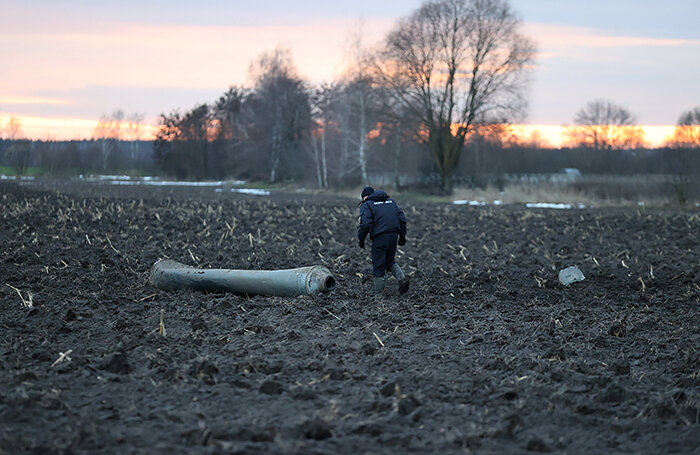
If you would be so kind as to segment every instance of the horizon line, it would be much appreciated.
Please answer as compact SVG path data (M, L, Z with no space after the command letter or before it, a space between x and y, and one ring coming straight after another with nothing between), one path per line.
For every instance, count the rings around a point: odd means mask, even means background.
M94 132L100 120L96 119L64 116L49 117L25 115L17 115L0 112L0 133L4 132L10 119L14 118L19 121L22 133L21 138L37 141L78 141L95 139ZM576 126L569 123L556 124L552 123L514 123L510 125L515 129L522 129L515 134L522 140L532 140L536 138L545 143L543 148L560 148L564 142L563 134L567 127ZM644 132L644 143L651 148L657 148L662 146L670 140L677 125L673 124L638 124L629 126L641 128ZM143 133L139 140L149 141L154 140L158 125L145 120L141 125ZM1 134L0 138L7 139L6 134Z

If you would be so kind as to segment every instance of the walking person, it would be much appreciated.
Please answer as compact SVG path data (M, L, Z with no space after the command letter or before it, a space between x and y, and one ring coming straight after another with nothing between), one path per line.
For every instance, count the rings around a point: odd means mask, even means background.
M358 228L358 238L360 248L364 248L367 235L371 238L371 254L373 266L374 288L375 295L380 295L385 287L385 274L389 270L399 282L399 291L402 295L407 292L410 282L400 267L395 261L395 256L397 245L402 246L406 244L406 218L404 213L395 201L389 197L384 190L376 190L368 186L362 189L360 207L360 222Z

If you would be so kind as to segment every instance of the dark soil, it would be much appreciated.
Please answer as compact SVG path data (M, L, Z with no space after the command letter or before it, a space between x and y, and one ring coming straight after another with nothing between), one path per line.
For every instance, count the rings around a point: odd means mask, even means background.
M5 453L464 453L698 453L700 442L700 213L635 209L535 210L518 207L475 207L401 203L409 221L408 244L399 251L398 261L412 278L409 294L398 297L396 280L389 281L385 298L373 302L369 252L356 247L357 200L284 194L257 197L199 189L114 186L40 181L29 184L0 183L0 452ZM149 268L164 257L202 268L275 269L321 264L333 271L338 287L327 296L289 298L158 290L149 283ZM564 288L557 280L558 269L577 264L587 279ZM158 330L163 309L165 334Z

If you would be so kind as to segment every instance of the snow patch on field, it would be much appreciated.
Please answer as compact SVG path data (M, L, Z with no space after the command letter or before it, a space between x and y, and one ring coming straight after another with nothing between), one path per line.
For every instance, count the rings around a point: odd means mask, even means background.
M263 196L270 195L270 191L262 189L248 188L230 188L230 192L240 193L244 194L259 195ZM223 192L223 189L217 188L214 192Z
M113 180L109 182L113 185L139 185L162 186L177 186L200 187L216 187L223 186L225 182L206 182L184 181L165 181L145 180L147 181L139 180Z
M489 205L489 203L485 201L463 200L456 200L452 202L455 205L459 205L480 206L485 206ZM502 205L502 200L494 200L491 204L498 206L498 205Z
M525 203L526 207L531 208L539 208L562 209L571 209L575 208L580 209L586 208L585 204L579 203L576 204L539 202L537 203ZM465 200L454 200L451 204L457 205L480 206L486 206L491 205L498 206L503 204L502 200L495 200L490 203L485 201Z
M480 206L484 206L488 205L488 203L484 201L480 201L460 200L457 200L453 201L454 206L455 205L459 205Z
M3 174L1 175L0 176L0 180L13 180L30 181L35 179L35 177L33 176L8 176Z
M575 208L582 209L586 207L584 204L579 203L575 204L557 203L526 203L526 207L531 208L540 208L563 209L570 209Z
M138 185L161 186L198 187L210 187L215 188L215 192L223 192L229 187L242 185L247 182L241 180L221 181L193 181L161 180L156 177L148 177L150 176L135 178L124 175L91 175L87 176L79 175L78 180L90 182L100 182L115 185L119 185L134 186ZM270 190L252 188L230 188L229 192L265 196L270 195Z

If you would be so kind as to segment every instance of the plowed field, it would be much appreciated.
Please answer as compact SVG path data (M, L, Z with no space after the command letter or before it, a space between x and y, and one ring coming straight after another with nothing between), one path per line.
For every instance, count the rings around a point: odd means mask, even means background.
M373 300L369 251L358 249L355 234L358 211L357 200L310 195L280 194L253 196L196 188L122 187L74 182L0 183L0 453L427 453L521 453L530 452L593 453L697 453L700 441L700 213L637 209L544 210L519 207L475 207L405 202L396 197L408 217L408 241L396 258L411 278L411 291L399 297L395 280L389 281L383 299ZM167 258L201 268L282 269L321 263L333 271L338 287L328 295L291 298L158 290L149 281L149 269L159 258ZM564 288L556 279L559 269L577 264L587 279Z

